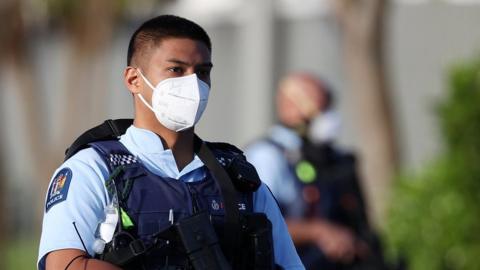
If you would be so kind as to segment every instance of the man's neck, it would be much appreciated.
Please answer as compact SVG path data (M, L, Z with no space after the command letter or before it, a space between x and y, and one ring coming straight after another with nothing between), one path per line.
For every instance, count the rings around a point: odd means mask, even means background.
M144 119L135 118L134 122L134 126L152 131L159 136L162 142L164 149L171 149L172 153L173 153L178 170L180 171L192 161L194 157L194 130L193 128L180 132L175 132L168 129L160 124L156 119L153 121L147 121Z

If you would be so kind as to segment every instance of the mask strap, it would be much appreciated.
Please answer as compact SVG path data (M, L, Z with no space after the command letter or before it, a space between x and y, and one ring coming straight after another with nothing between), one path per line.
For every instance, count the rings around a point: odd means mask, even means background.
M148 86L151 88L152 92L156 90L155 89L153 86L143 74L140 70L140 69L137 68L138 73L139 73ZM146 106L151 110L154 112L156 112L155 111L151 105L147 103L147 102L141 94L137 94L141 100L144 104Z
M155 111L151 105L149 105L141 94L138 94L139 97L144 104L146 106L151 110L154 112L155 112Z
M153 92L155 89L155 88L150 82L143 74L140 69L137 68L137 70L143 79L152 90Z

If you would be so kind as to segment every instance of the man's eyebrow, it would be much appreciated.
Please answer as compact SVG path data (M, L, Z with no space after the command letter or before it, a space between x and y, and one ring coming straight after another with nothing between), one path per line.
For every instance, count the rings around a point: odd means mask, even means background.
M192 64L189 63L178 59L168 59L167 62L169 62L177 64L184 65L188 66ZM203 63L196 65L198 66L213 67L213 64L210 62L207 62Z

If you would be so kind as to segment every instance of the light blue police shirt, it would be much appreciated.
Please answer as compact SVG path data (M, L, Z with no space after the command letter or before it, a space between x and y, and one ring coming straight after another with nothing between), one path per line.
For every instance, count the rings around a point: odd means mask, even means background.
M77 249L84 250L80 238L82 239L90 255L95 255L92 248L95 238L94 234L98 224L104 217L104 208L110 201L104 182L109 176L108 167L93 148L88 148L80 151L62 164L55 172L51 180L47 194L38 257L38 269L45 270L45 257L49 252L62 249ZM202 161L195 155L194 159L179 172L170 149L165 150L159 137L154 132L132 126L121 136L120 141L133 155L137 156L150 171L158 175L176 179L186 182L199 181L205 177L206 169ZM304 269L288 233L287 227L274 199L263 183L254 194L254 212L264 212L272 222L274 246L275 262L285 269ZM78 235L75 230L74 222L78 231Z
M253 143L246 147L245 152L246 157L249 162L254 165L261 179L270 189L277 200L282 204L292 204L296 201L303 199L299 197L295 184L297 180L290 167L289 162L281 148L285 150L291 155L300 155L302 140L294 131L281 125L275 125L270 130L267 136L268 140L273 141L261 140Z

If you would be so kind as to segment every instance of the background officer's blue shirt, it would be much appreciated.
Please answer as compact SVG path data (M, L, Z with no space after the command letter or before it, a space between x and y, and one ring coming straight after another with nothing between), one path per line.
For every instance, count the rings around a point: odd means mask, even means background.
M254 165L261 179L270 189L280 204L291 204L298 200L303 199L298 196L298 192L295 185L296 181L296 177L292 172L292 170L283 150L287 151L291 154L301 154L302 139L292 130L280 125L272 127L266 139L260 140L248 146L244 151L248 161Z
M64 185L67 190L63 190L64 200L50 206L44 214L38 260L38 269L45 270L45 257L49 252L62 249L77 249L84 250L78 234L76 233L73 223L74 221L89 254L93 255L93 243L95 239L95 231L99 223L104 217L104 208L109 202L109 196L104 184L109 175L108 167L94 149L89 148L80 151L64 163L55 173L51 183L55 181L55 176L65 168L70 168L71 174L68 186ZM157 175L176 179L186 182L192 182L202 180L206 174L206 167L196 154L192 161L179 172L173 155L170 149L165 150L159 137L153 132L131 126L124 135L120 137L120 142L134 155L138 157L146 168ZM263 183L254 194L254 212L265 212L272 223L274 244L275 262L285 269L304 269L296 252L284 221L273 197Z

